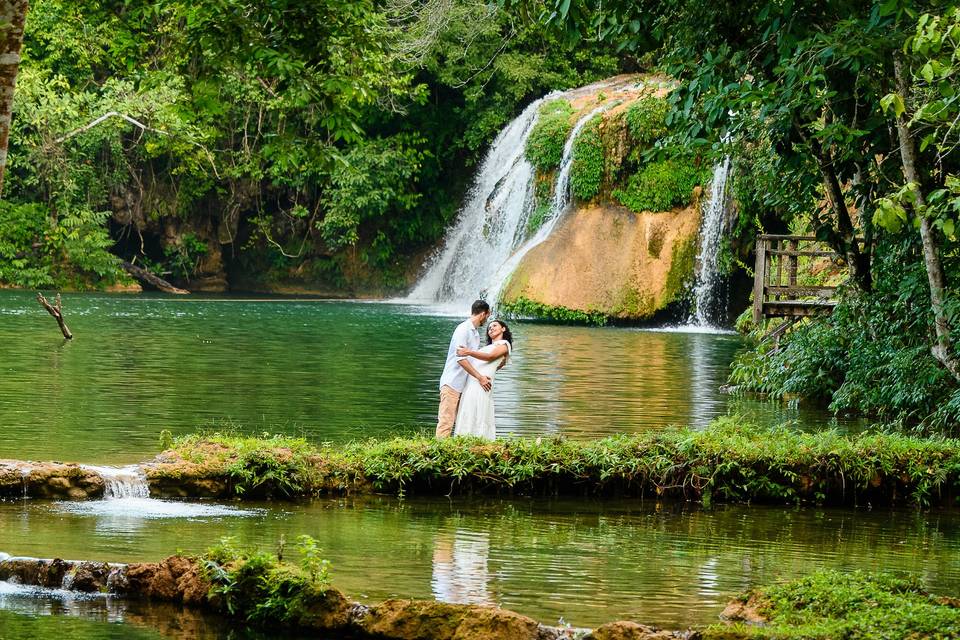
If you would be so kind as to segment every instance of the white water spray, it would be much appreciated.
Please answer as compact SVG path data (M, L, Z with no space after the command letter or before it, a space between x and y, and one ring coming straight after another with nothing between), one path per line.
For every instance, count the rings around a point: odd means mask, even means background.
M145 476L137 465L123 467L89 466L84 464L84 468L98 474L105 480L105 489L104 498L108 500L130 498L149 498L149 489Z
M701 207L700 247L694 292L695 313L692 319L694 324L701 327L710 327L723 315L723 302L718 295L721 289L722 279L718 271L718 260L726 210L726 188L730 166L730 157L728 156L715 166L711 184L709 200Z

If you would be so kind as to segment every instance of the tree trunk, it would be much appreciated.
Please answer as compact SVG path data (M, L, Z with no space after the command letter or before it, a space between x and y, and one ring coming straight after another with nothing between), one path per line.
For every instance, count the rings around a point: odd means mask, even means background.
M929 283L931 304L937 342L931 349L933 355L956 379L960 381L960 363L953 354L948 321L944 308L944 300L945 278L938 250L934 226L927 215L926 205L917 168L917 153L914 141L909 131L907 114L905 109L897 119L897 129L900 145L903 173L907 183L914 185L911 190L914 200L914 208L919 218L924 261ZM908 104L909 91L900 55L894 54L894 73L897 91L904 105Z
M810 142L820 170L826 192L837 221L837 229L832 231L833 240L831 244L847 261L851 277L861 290L868 291L872 290L872 281L869 252L861 251L859 246L843 192L833 166L833 160L828 150L824 149L816 139L812 138Z
M0 0L0 193L2 193L3 182L6 166L9 132L11 121L13 97L20 59L20 52L23 39L24 23L28 8L28 0Z

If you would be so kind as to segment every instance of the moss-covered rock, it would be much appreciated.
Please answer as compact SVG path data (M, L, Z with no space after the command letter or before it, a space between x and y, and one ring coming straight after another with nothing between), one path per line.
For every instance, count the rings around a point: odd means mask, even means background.
M510 611L490 607L401 599L391 599L374 606L360 622L360 626L370 635L397 640L471 640L477 638L512 640L537 640L541 637L539 624L532 619Z

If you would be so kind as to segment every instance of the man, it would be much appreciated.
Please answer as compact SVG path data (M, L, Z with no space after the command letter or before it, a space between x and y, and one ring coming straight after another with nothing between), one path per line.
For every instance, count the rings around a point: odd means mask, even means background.
M450 437L455 423L460 397L470 375L474 377L485 391L490 391L492 384L488 377L480 374L471 362L469 356L457 356L457 348L462 345L472 350L480 349L480 339L478 328L484 325L490 314L490 307L484 300L477 300L472 305L470 318L458 325L454 332L449 345L447 357L439 385L440 391L440 400L436 433L437 439Z

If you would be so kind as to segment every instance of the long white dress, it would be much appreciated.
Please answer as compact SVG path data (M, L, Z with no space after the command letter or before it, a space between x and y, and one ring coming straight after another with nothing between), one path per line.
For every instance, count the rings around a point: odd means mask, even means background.
M496 439L496 433L493 392L485 392L477 380L471 376L468 380L460 399L454 430L454 436L477 436L491 440ZM506 345L507 353L502 357L488 362L475 359L471 361L479 373L488 377L492 382L496 375L500 362L509 357L511 350L510 342L504 340L498 340L484 347L479 350L489 353L499 345Z

